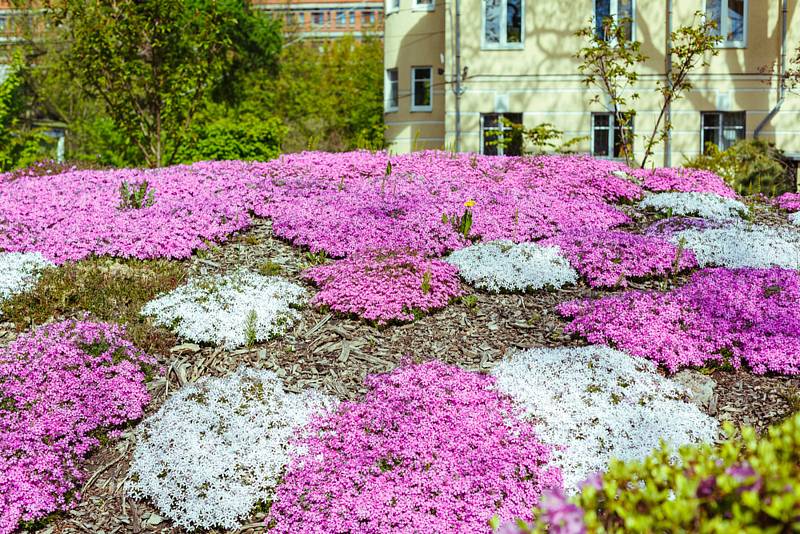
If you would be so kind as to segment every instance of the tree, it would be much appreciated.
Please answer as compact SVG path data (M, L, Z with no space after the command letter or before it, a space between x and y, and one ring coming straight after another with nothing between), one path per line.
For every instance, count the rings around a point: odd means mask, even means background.
M589 44L580 50L577 55L582 62L579 68L585 84L598 86L605 95L623 139L623 150L626 161L629 165L633 162L633 135L629 127L635 115L635 110L630 109L640 96L638 92L626 93L638 83L637 69L649 58L640 52L641 43L629 40L626 29L630 21L624 18L618 22L609 16L603 20L603 32L598 34L592 21L589 26L580 30L577 35L589 39ZM684 25L671 32L670 67L665 74L666 79L657 81L657 89L662 97L660 111L651 133L643 137L645 148L640 167L644 168L653 153L653 147L667 136L672 127L671 123L665 120L667 109L693 87L688 75L700 66L708 66L708 56L717 55L719 51L717 47L723 37L714 34L716 23L705 19L703 12L697 12L691 25ZM599 102L599 94L592 101Z
M64 55L67 67L88 94L102 102L105 112L129 145L135 146L150 167L172 164L190 132L194 119L210 99L235 102L239 97L242 82L252 71L269 72L274 70L280 45L279 24L252 12L244 0L140 0L135 2L108 0L62 0L57 4L48 6L51 20L66 32L68 44Z

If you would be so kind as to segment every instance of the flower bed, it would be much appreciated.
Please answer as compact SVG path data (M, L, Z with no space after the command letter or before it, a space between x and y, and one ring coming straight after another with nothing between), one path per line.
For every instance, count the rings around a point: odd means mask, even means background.
M469 372L437 362L402 367L389 374L370 377L366 384L371 388L362 402L344 402L336 413L313 421L298 444L306 451L292 461L277 492L267 520L276 533L299 532L450 532L455 524L460 532L483 532L492 516L530 518L530 507L537 502L543 490L560 485L560 472L546 466L550 452L535 436L532 426L516 418L510 401L491 389L494 380L488 376Z
M296 430L310 421L314 412L333 406L333 400L310 391L303 394L286 393L280 380L273 372L241 368L225 378L207 378L181 389L139 427L137 443L130 469L129 494L137 498L149 498L164 515L173 519L176 525L189 529L220 527L235 529L257 503L269 501L283 471L294 451L290 441Z
M52 265L49 261L45 260L40 253L15 253L0 253L0 303L16 294L24 292L34 287L42 269Z
M75 490L85 478L82 465L87 456L100 442L98 438L104 432L139 418L150 399L145 384L145 370L156 362L125 340L123 330L118 326L102 323L65 321L48 325L21 337L0 352L0 533L7 534L15 531L20 521L33 521L55 511L69 508L80 495Z
M581 275L586 278L592 287L627 287L628 279L668 275L697 265L694 254L658 237L633 234L619 231L588 231L579 233L560 235L543 241L542 244L558 246Z
M690 168L657 168L653 169L626 169L626 172L641 181L644 188L651 191L662 192L674 191L683 192L714 193L723 197L736 198L736 193L721 177L710 171Z
M800 193L784 193L775 199L774 202L779 208L784 209L790 211L800 211Z
M451 299L462 294L456 267L442 261L425 259L413 253L395 252L372 252L337 261L330 264L314 267L304 272L303 277L319 286L321 290L312 298L312 304L328 306L332 310L346 314L352 314L383 324L393 321L412 321L416 314L429 312L446 306Z
M247 271L239 270L226 275L216 275L198 278L145 304L141 311L142 315L155 317L155 323L170 328L178 335L186 339L202 343L219 344L232 348L265 340L285 332L299 315L295 307L305 302L307 295L303 288L280 277L266 277Z
M765 268L773 266L800 269L800 232L787 228L779 228L762 225L734 224L717 228L689 229L675 233L671 238L674 243L683 242L686 247L694 252L700 266L751 267Z
M715 220L738 219L748 214L749 210L746 205L737 200L712 193L680 192L668 192L648 195L639 203L639 207L646 210L652 210L676 216L695 216Z
M527 417L534 422L537 433L543 441L554 446L554 462L562 470L565 488L570 494L578 489L578 484L597 471L604 471L613 458L624 460L642 459L658 447L661 439L676 448L689 443L714 441L717 433L717 422L701 412L694 405L684 402L685 392L681 386L659 375L653 362L602 346L576 348L534 349L512 353L491 371L497 378L497 388L521 404Z
M697 271L686 285L668 292L632 291L595 300L572 301L559 306L559 313L574 318L565 331L585 336L590 343L609 344L632 354L648 358L665 365L672 373L682 367L729 364L736 368L746 364L756 375L771 372L789 375L800 375L800 272L787 269L732 269L719 268Z
M516 244L510 241L495 241L474 245L454 252L445 260L458 268L460 276L468 283L478 288L494 292L508 292L541 289L547 287L555 289L577 282L577 274L557 247L546 247L533 243L524 243Z

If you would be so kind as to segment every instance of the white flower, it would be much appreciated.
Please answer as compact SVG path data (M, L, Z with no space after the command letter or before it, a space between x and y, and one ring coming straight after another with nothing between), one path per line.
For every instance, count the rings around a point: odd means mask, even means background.
M800 226L800 212L796 212L791 214L790 213L789 220L795 225L796 225Z
M742 267L767 268L773 266L800 269L800 233L790 228L779 228L761 225L739 223L719 228L701 229L690 229L675 233L670 239L675 243L683 240L685 247L694 251L700 266L714 265L733 268Z
M659 212L668 213L672 216L698 216L704 218L716 220L737 219L749 212L747 206L738 200L728 198L712 193L688 192L664 192L666 193L649 194L638 204L641 209L652 209Z
M127 490L132 497L150 499L157 508L179 526L189 529L219 527L236 528L257 503L269 500L284 468L295 453L291 439L296 430L307 423L315 412L332 408L336 404L333 399L312 391L296 394L284 392L280 378L270 371L242 368L224 378L205 378L192 385L186 386L170 397L157 413L144 421L137 430L137 442L130 469Z
M16 294L24 292L33 288L38 280L42 269L54 265L37 252L29 253L11 252L7 253L0 253L0 302L7 299Z
M680 385L658 374L654 362L631 356L604 346L575 348L533 349L512 353L491 371L497 378L497 388L510 396L521 405L525 413L534 423L543 442L564 448L554 451L554 462L563 470L565 489L574 493L579 483L595 472L604 471L612 458L625 460L642 459L658 447L661 438L674 447L692 443L714 441L718 430L718 423L682 399L688 394Z
M548 286L556 289L568 284L575 283L578 278L577 273L562 255L560 249L555 246L544 247L534 243L524 243L518 244L503 240L477 244L454 252L445 260L458 267L461 277L473 286L495 292L506 291L523 291L543 288Z
M140 313L156 317L156 324L172 328L178 336L197 342L219 344L232 348L246 344L249 336L254 336L253 341L261 341L284 332L300 314L292 307L303 303L307 297L306 291L300 286L279 277L267 277L246 271L237 271L226 276L216 275L196 279L146 304Z

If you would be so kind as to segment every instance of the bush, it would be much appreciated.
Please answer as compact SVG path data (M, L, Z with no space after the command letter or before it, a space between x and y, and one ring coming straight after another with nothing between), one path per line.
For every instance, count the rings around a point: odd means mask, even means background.
M712 145L708 145L708 151L684 162L684 166L712 171L718 174L740 194L747 195L761 193L774 196L789 191L795 191L795 185L789 175L783 153L773 145L761 140L742 140L723 151Z
M236 118L223 117L208 123L195 126L190 137L178 151L177 161L187 163L209 160L254 160L265 161L277 157L281 151L281 145L287 132L286 128L278 118L271 118L264 120L252 117Z
M614 462L602 477L595 477L571 503L558 496L549 500L535 516L541 518L536 525L520 525L518 532L543 532L548 526L551 533L580 532L798 532L800 526L800 412L759 439L752 428L743 429L740 437L730 438L717 447L702 445L683 448L680 452L681 462L670 462L671 452L663 447L641 462ZM734 428L728 424L726 431L731 435Z

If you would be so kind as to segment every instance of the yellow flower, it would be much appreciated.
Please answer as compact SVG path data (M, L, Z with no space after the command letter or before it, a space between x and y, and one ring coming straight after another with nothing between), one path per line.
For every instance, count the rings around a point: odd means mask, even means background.
M476 203L474 200L470 199L464 203L464 206L468 208L473 207Z

